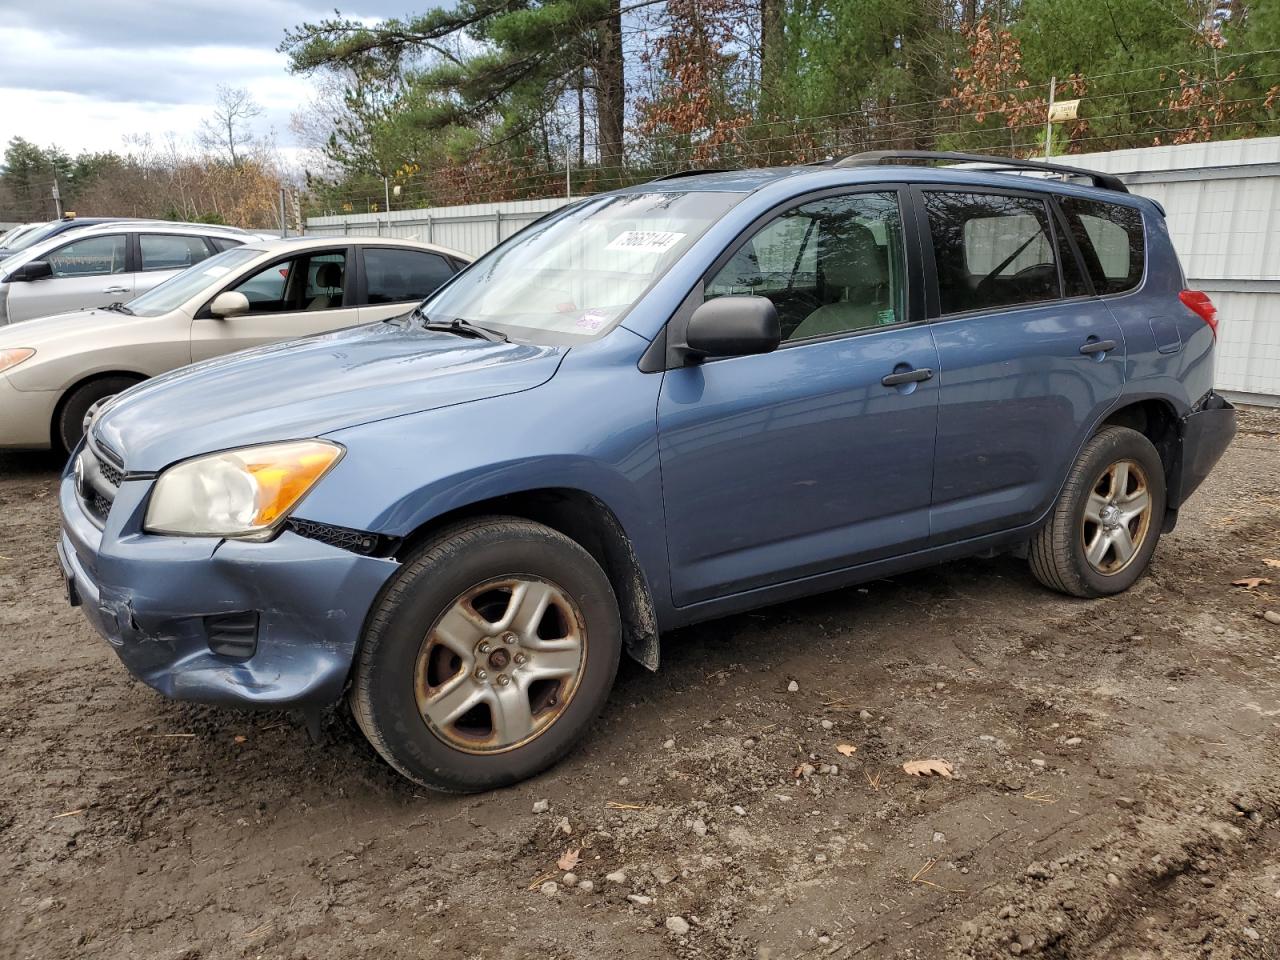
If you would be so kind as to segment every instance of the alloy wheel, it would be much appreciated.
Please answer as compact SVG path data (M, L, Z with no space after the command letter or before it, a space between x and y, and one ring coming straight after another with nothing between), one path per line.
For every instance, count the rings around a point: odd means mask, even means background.
M1134 461L1125 459L1111 464L1097 479L1086 502L1082 522L1082 538L1086 560L1095 571L1108 576L1116 574L1129 565L1140 552L1151 528L1151 497L1148 479L1142 467Z
M587 640L584 618L576 603L557 584L535 577L514 577L481 583L455 599L424 636L415 667L414 683L417 706L429 730L451 747L468 753L485 754L507 751L526 744L548 729L565 710L579 685L586 662Z

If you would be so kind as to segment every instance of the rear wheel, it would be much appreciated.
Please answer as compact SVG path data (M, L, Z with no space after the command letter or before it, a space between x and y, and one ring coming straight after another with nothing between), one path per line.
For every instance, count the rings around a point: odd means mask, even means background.
M83 435L86 416L96 404L141 382L138 378L123 376L109 376L86 383L74 389L63 401L53 424L53 442L61 446L63 453L70 453L79 442Z
M604 571L580 545L548 527L518 519L486 518L448 529L418 550L385 593L368 625L349 698L356 721L376 750L402 774L427 787L458 792L479 791L523 780L555 762L578 741L603 706L616 673L621 649L621 626L615 598Z
M1041 583L1055 590L1079 597L1097 597L1121 592L1131 586L1145 570L1156 547L1165 510L1166 499L1163 464L1156 449L1145 436L1127 427L1112 426L1101 429L1086 445L1069 476L1048 523L1039 531L1030 548L1031 571Z

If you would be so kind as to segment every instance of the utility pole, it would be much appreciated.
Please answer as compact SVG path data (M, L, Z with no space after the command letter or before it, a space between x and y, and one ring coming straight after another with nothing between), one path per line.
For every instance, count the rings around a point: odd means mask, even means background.
M52 187L51 194L55 202L57 216L56 219L61 219L63 215L63 211L62 207L58 182L55 176Z
M1045 138L1045 159L1048 160L1052 157L1052 130L1053 122L1052 118L1056 91L1056 75L1051 77L1049 88L1048 109L1046 117Z
M571 199L572 195L571 178L571 152L572 146L570 142L566 139L565 152L565 163L566 167L565 174L565 193L566 199Z
M278 206L281 239L288 236L285 214L285 190L283 186L279 187Z
M388 234L390 231L390 191L389 178L386 176L382 177L384 182L385 210L384 218Z

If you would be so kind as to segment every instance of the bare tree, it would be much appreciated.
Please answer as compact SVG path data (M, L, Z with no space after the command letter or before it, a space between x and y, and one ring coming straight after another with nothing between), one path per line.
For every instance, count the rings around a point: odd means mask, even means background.
M202 121L198 139L204 148L226 155L233 167L241 166L247 149L253 147L257 142L251 126L252 121L263 114L263 108L253 99L247 88L236 88L220 84L217 88L215 106L211 116Z

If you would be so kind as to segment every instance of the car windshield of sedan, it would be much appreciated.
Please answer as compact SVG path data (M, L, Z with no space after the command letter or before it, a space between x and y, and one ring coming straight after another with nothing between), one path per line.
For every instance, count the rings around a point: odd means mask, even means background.
M432 322L467 321L521 339L573 343L608 331L714 222L742 198L739 194L710 192L644 192L605 196L587 200L526 229L478 261L436 295L425 301L421 309Z
M231 279L231 274L242 266L262 256L261 250L238 247L212 256L166 280L127 304L129 312L137 316L156 317L172 311L205 289Z

